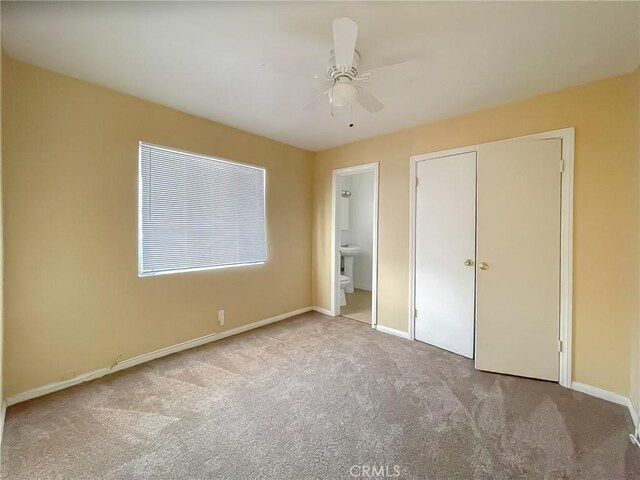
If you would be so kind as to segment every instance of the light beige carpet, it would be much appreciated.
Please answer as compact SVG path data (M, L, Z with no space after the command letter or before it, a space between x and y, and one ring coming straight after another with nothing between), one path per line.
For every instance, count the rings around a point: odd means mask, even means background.
M630 444L626 434L633 428L625 408L553 384L474 371L471 361L427 345L380 333L361 323L312 313L187 351L9 408L2 445L2 476L6 479L311 479L367 478L362 473L385 470L404 479L630 479L640 477L640 450Z
M371 325L372 315L372 292L360 289L354 289L354 293L346 293L347 304L340 307L340 315L349 318Z

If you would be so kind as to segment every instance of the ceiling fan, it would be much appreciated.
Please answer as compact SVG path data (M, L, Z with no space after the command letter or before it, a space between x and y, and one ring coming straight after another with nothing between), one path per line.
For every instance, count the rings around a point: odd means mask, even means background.
M333 82L331 88L319 94L304 106L302 110L308 110L328 97L333 112L333 107L347 107L356 102L370 113L375 113L380 111L385 107L379 100L356 82L368 80L370 72L362 74L359 71L360 54L356 49L356 40L359 26L352 20L343 16L332 21L334 47L331 53L331 57L326 71L327 79Z

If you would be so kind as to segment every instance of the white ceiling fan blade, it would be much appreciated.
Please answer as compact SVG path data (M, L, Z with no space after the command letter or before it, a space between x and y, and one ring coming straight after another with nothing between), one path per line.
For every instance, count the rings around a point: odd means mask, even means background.
M328 96L328 95L331 90L331 88L317 95L313 98L306 104L302 107L302 111L307 111L311 109L316 105L320 103L324 96Z
M361 87L356 87L358 91L357 97L356 99L358 103L370 113L376 113L382 110L384 106L379 100L370 93Z
M334 50L335 62L338 67L344 67L345 70L349 70L352 66L356 43L358 28L357 24L347 17L344 17L333 20L333 30Z
M291 65L285 65L273 63L262 63L259 67L261 71L267 72L275 75L279 74L288 75L295 75L303 78L309 80L329 81L333 82L333 80L327 77L326 73L324 72L298 68Z
M366 71L359 74L357 80L364 79L368 79L371 74L374 73L391 70L405 71L408 69L422 65L424 62L421 60L411 60L409 61L401 62L393 64L385 65L369 69Z

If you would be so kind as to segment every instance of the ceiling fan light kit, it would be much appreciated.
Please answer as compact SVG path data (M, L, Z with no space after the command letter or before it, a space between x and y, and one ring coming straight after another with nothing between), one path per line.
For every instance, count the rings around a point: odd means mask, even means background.
M332 93L332 97L334 105L341 107L345 107L351 105L357 97L358 92L355 86L353 86L349 80L338 79L334 84Z

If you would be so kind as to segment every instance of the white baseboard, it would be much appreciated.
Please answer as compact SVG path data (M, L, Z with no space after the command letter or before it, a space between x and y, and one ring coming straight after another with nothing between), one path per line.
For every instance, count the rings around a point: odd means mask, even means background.
M85 373L68 380L66 380L49 384L8 397L6 400L7 405L9 406L38 397L64 389L81 383L99 378L111 372L111 368L107 367L94 371Z
M318 306L314 306L313 305L312 310L325 315L332 316L333 316L332 312L328 309L323 308Z
M628 406L628 398L622 395L596 387L581 383L577 382L572 382L571 387L573 389L590 395L599 398L624 406Z
M619 394L596 387L572 381L571 388L577 391L602 399L624 406L628 409L634 424L634 426L637 426L638 418L630 398L624 396Z
M17 394L7 398L5 407L51 393L88 381L99 378L105 375L137 365L168 355L199 346L250 330L310 311L312 307L307 307L272 317L235 328L197 338L118 362L112 366L86 373L68 380L53 383Z
M354 288L360 290L368 291L371 292L372 290L371 286L362 286L354 285Z
M376 327L377 330L385 333L401 337L407 339L409 339L409 334L406 332L388 327L378 324Z
M7 407L7 402L3 401L0 408L0 448L2 442L3 432L5 420Z
M221 332L211 334L168 347L144 354L116 363L109 371L114 372L128 368L168 355L199 346L250 330L310 311L310 306L297 310L262 320Z
M632 399L628 399L628 405L627 405L633 421L636 428L638 427L638 415L636 411L631 400Z

